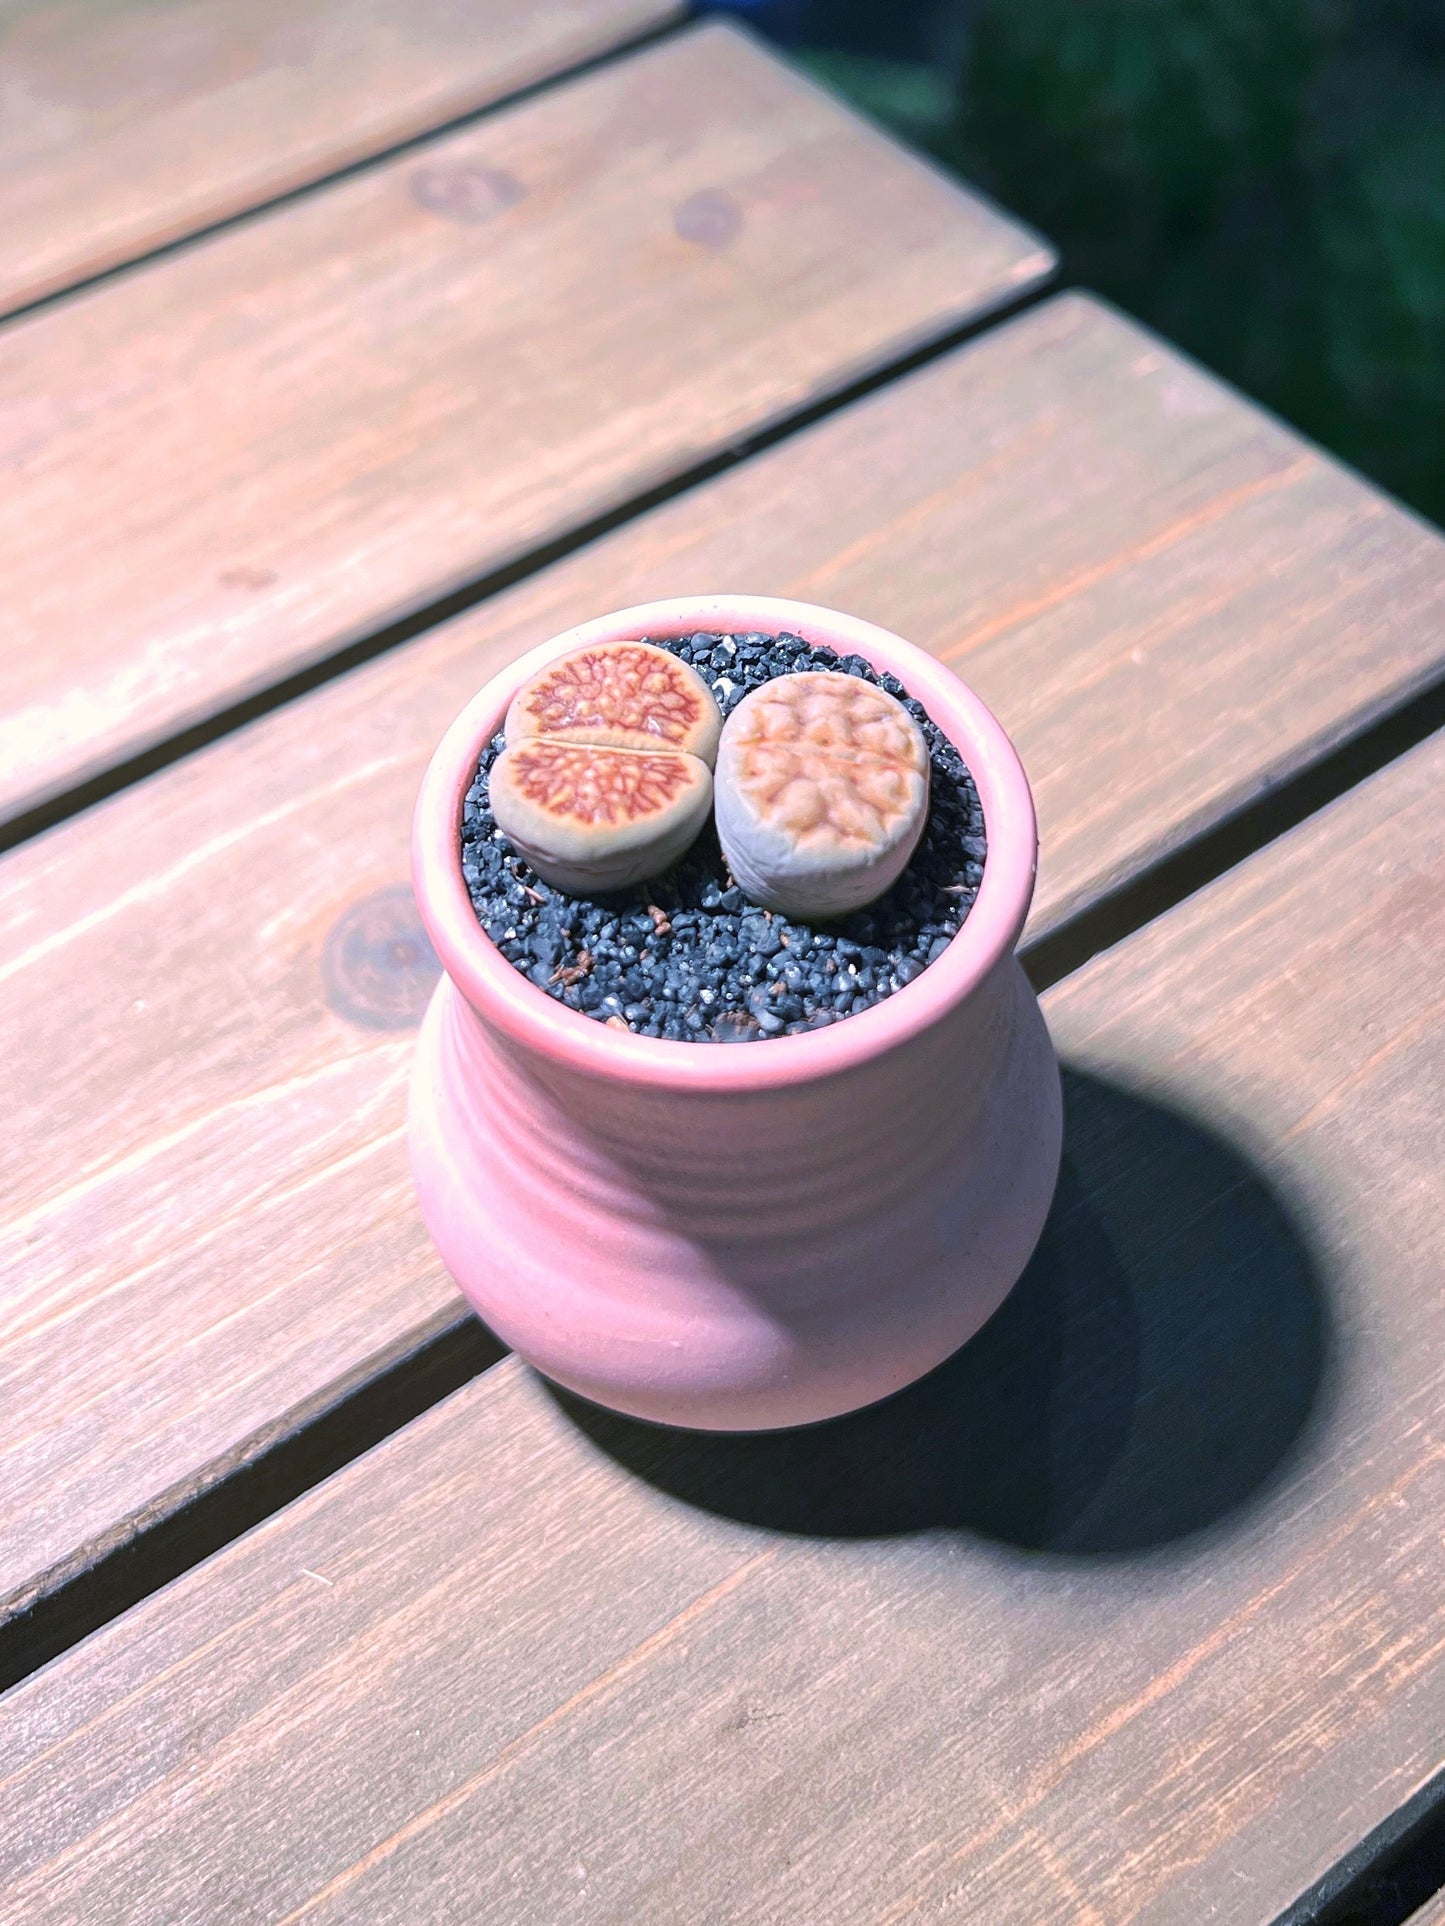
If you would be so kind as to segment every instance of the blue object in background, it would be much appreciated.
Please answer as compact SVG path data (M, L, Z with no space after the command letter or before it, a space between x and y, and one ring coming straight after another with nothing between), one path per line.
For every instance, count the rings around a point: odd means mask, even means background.
M891 61L935 61L952 57L976 0L700 0L700 12L731 14L746 21L778 45L820 52L836 52Z
M703 0L696 10L701 13L734 15L747 22L777 44L788 46L796 45L800 38L808 0Z

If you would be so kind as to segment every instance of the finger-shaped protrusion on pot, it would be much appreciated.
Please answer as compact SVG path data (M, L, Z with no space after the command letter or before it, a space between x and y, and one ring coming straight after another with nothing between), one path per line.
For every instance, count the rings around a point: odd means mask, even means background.
M712 772L701 758L669 749L654 752L544 737L524 738L501 751L488 778L491 807L498 826L543 879L563 892L582 896L619 890L662 873L687 850L707 820L713 793Z
M581 647L551 663L525 683L511 702L505 721L505 736L509 747L530 736L632 749L668 749L696 756L711 767L715 760L721 722L720 710L707 683L696 670L668 652L643 641L622 640Z
M898 700L868 682L842 672L808 671L775 678L747 696L730 715L721 734L716 773L715 812L719 839L733 875L747 895L763 906L802 919L828 920L858 909L884 893L902 872L922 833L928 809L929 755L921 729Z

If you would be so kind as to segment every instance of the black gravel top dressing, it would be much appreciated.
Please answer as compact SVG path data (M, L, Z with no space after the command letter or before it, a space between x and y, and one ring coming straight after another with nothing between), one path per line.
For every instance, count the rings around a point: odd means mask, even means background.
M591 900L568 896L544 883L497 828L488 805L488 772L504 744L500 734L487 745L465 800L461 839L463 872L480 924L506 958L549 996L573 1009L641 1035L699 1042L761 1039L818 1029L888 998L940 956L975 902L987 849L978 789L958 752L896 678L876 672L864 659L811 648L794 634L697 634L681 639L647 638L705 674L725 716L748 692L777 675L805 669L837 669L879 685L904 703L923 729L932 762L929 818L916 852L897 882L877 902L833 924L811 926L752 906L730 878L711 823L675 869L620 896Z

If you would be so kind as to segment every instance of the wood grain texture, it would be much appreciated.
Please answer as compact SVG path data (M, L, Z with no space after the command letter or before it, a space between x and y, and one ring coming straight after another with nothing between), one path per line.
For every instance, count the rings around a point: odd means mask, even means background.
M0 574L0 814L28 806L556 538L902 353L1022 292L1051 266L1038 241L901 150L731 28L711 25L672 39L0 331Z
M7 0L0 23L0 312L39 298L445 123L600 53L678 15L672 0L373 0L30 0Z
M953 658L1014 731L1038 792L1045 852L1035 930L1044 929L1434 672L1445 649L1445 544L1093 302L1071 296L1051 303L657 511L469 615L158 776L0 862L0 1048L11 1079L11 1127L1 1141L0 1335L0 1596L12 1607L184 1498L255 1441L457 1305L415 1214L400 1134L414 1023L432 981L406 890L409 815L424 761L455 712L499 664L573 620L644 597L706 587L803 595L857 611Z
M696 1440L584 1414L582 1430L509 1359L305 1499L15 1690L0 1735L0 1918L9 1921L389 1920L867 1922L1234 1922L1263 1926L1439 1766L1445 1701L1444 1299L1438 1279L1445 1041L1438 957L1445 942L1444 738L1438 738L1057 988L1045 1001L1071 1087L1064 1188L1039 1257L997 1321L923 1392L792 1440Z

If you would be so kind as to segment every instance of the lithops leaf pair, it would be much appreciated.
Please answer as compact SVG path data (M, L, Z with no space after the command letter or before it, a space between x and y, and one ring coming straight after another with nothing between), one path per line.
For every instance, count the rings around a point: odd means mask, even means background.
M658 875L687 851L706 821L713 801L713 771L722 719L711 691L698 673L665 650L638 641L618 641L578 649L531 677L511 702L504 725L506 746L491 769L490 802L498 825L544 880L570 894L606 893Z
M570 894L606 893L658 875L685 854L715 805L721 847L736 880L754 902L789 915L820 921L845 915L886 892L905 866L923 830L928 808L929 758L922 732L903 706L884 690L843 672L809 671L778 677L746 696L724 725L711 692L698 672L668 652L638 640L586 646L550 664L522 686L507 712L504 749L490 772L490 799L497 824L545 880Z
M930 758L922 732L902 704L877 686L842 672L807 671L774 678L748 695L730 715L721 733L716 770L716 820L721 846L733 875L749 897L765 907L800 919L821 920L842 916L872 901L892 886L912 854L927 821Z

